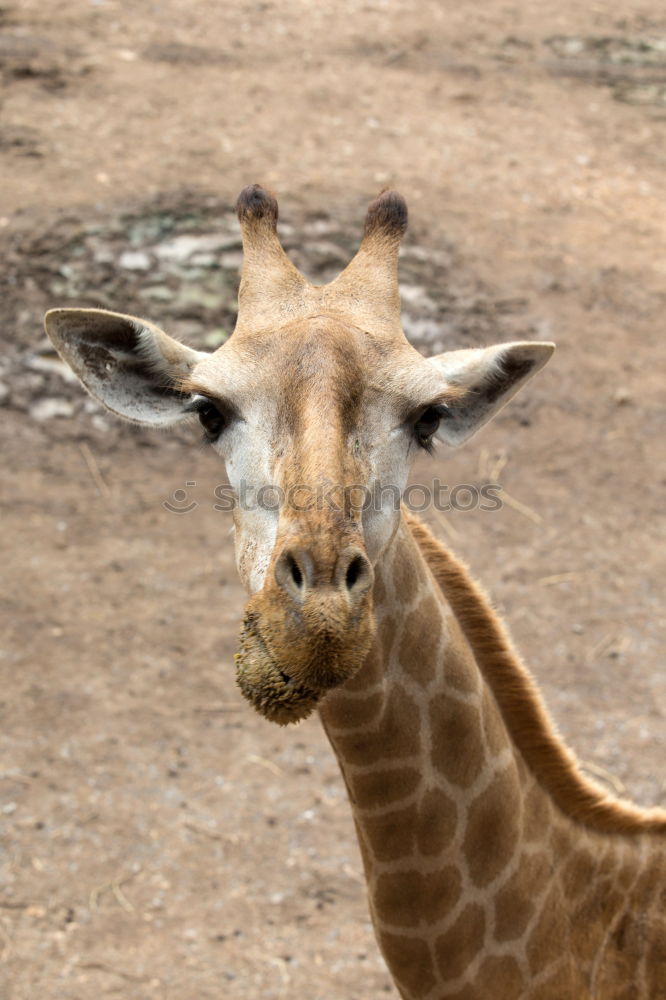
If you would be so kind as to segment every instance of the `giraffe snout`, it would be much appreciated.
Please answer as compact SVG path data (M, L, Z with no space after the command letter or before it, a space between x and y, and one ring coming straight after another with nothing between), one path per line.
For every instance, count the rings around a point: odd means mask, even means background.
M287 546L276 560L274 571L275 579L279 587L299 604L303 605L311 596L322 595L326 592L343 596L352 607L356 607L372 587L374 576L372 567L365 553L358 546L349 546L342 550L335 559L323 558L303 548Z

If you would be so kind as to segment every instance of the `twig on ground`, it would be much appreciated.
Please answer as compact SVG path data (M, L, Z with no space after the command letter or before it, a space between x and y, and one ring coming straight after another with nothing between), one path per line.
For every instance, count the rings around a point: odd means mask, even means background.
M94 455L86 442L79 444L80 451L91 476L100 496L107 500L111 499L111 492L102 475Z
M282 776L286 772L273 762L267 759L251 753L247 758L250 762L255 763L265 768L277 776Z
M549 586L567 582L572 582L583 576L583 574L575 572L564 572L543 577L538 579L537 583L544 586Z

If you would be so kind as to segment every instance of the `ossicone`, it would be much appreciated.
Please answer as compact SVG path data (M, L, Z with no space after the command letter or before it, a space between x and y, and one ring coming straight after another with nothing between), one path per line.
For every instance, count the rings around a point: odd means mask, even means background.
M379 196L368 206L365 222L364 233L366 237L379 233L394 237L400 240L406 231L408 223L408 213L406 201L397 191L387 189L381 192Z
M262 221L267 221L275 229L278 218L278 203L273 194L257 183L244 188L239 195L236 204L236 211L241 225Z

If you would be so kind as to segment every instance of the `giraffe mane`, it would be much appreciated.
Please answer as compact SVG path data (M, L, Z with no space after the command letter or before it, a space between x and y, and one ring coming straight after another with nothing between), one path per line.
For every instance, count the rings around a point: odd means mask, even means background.
M583 826L606 833L631 834L650 832L666 832L666 809L645 809L612 796L582 774L577 760L560 736L545 706L535 681L514 647L506 629L481 587L473 580L465 565L448 551L427 526L412 514L405 511L407 523L434 578L450 605L474 654L477 664L495 699L512 741L537 780L561 811Z

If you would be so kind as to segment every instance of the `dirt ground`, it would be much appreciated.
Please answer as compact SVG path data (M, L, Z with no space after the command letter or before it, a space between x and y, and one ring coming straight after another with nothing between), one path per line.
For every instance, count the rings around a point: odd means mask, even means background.
M460 454L439 454L415 470L415 481L503 485L502 511L425 515L468 562L498 601L564 735L592 773L644 804L666 803L664 631L664 333L666 258L666 19L657 1L613 3L339 1L151 3L104 0L19 0L0 5L0 285L3 597L0 665L0 999L89 1000L93 998L362 1000L397 996L374 944L350 813L333 758L316 719L283 731L252 714L234 686L232 659L243 601L233 562L229 515L215 510L214 489L224 474L193 428L162 435L115 423L62 375L44 343L40 316L49 305L95 305L146 315L193 345L215 347L232 329L240 242L231 207L241 186L259 180L279 193L285 242L296 262L318 281L332 276L358 244L365 204L387 183L403 191L412 221L402 263L406 330L424 352L526 336L557 341L556 358L520 398Z

